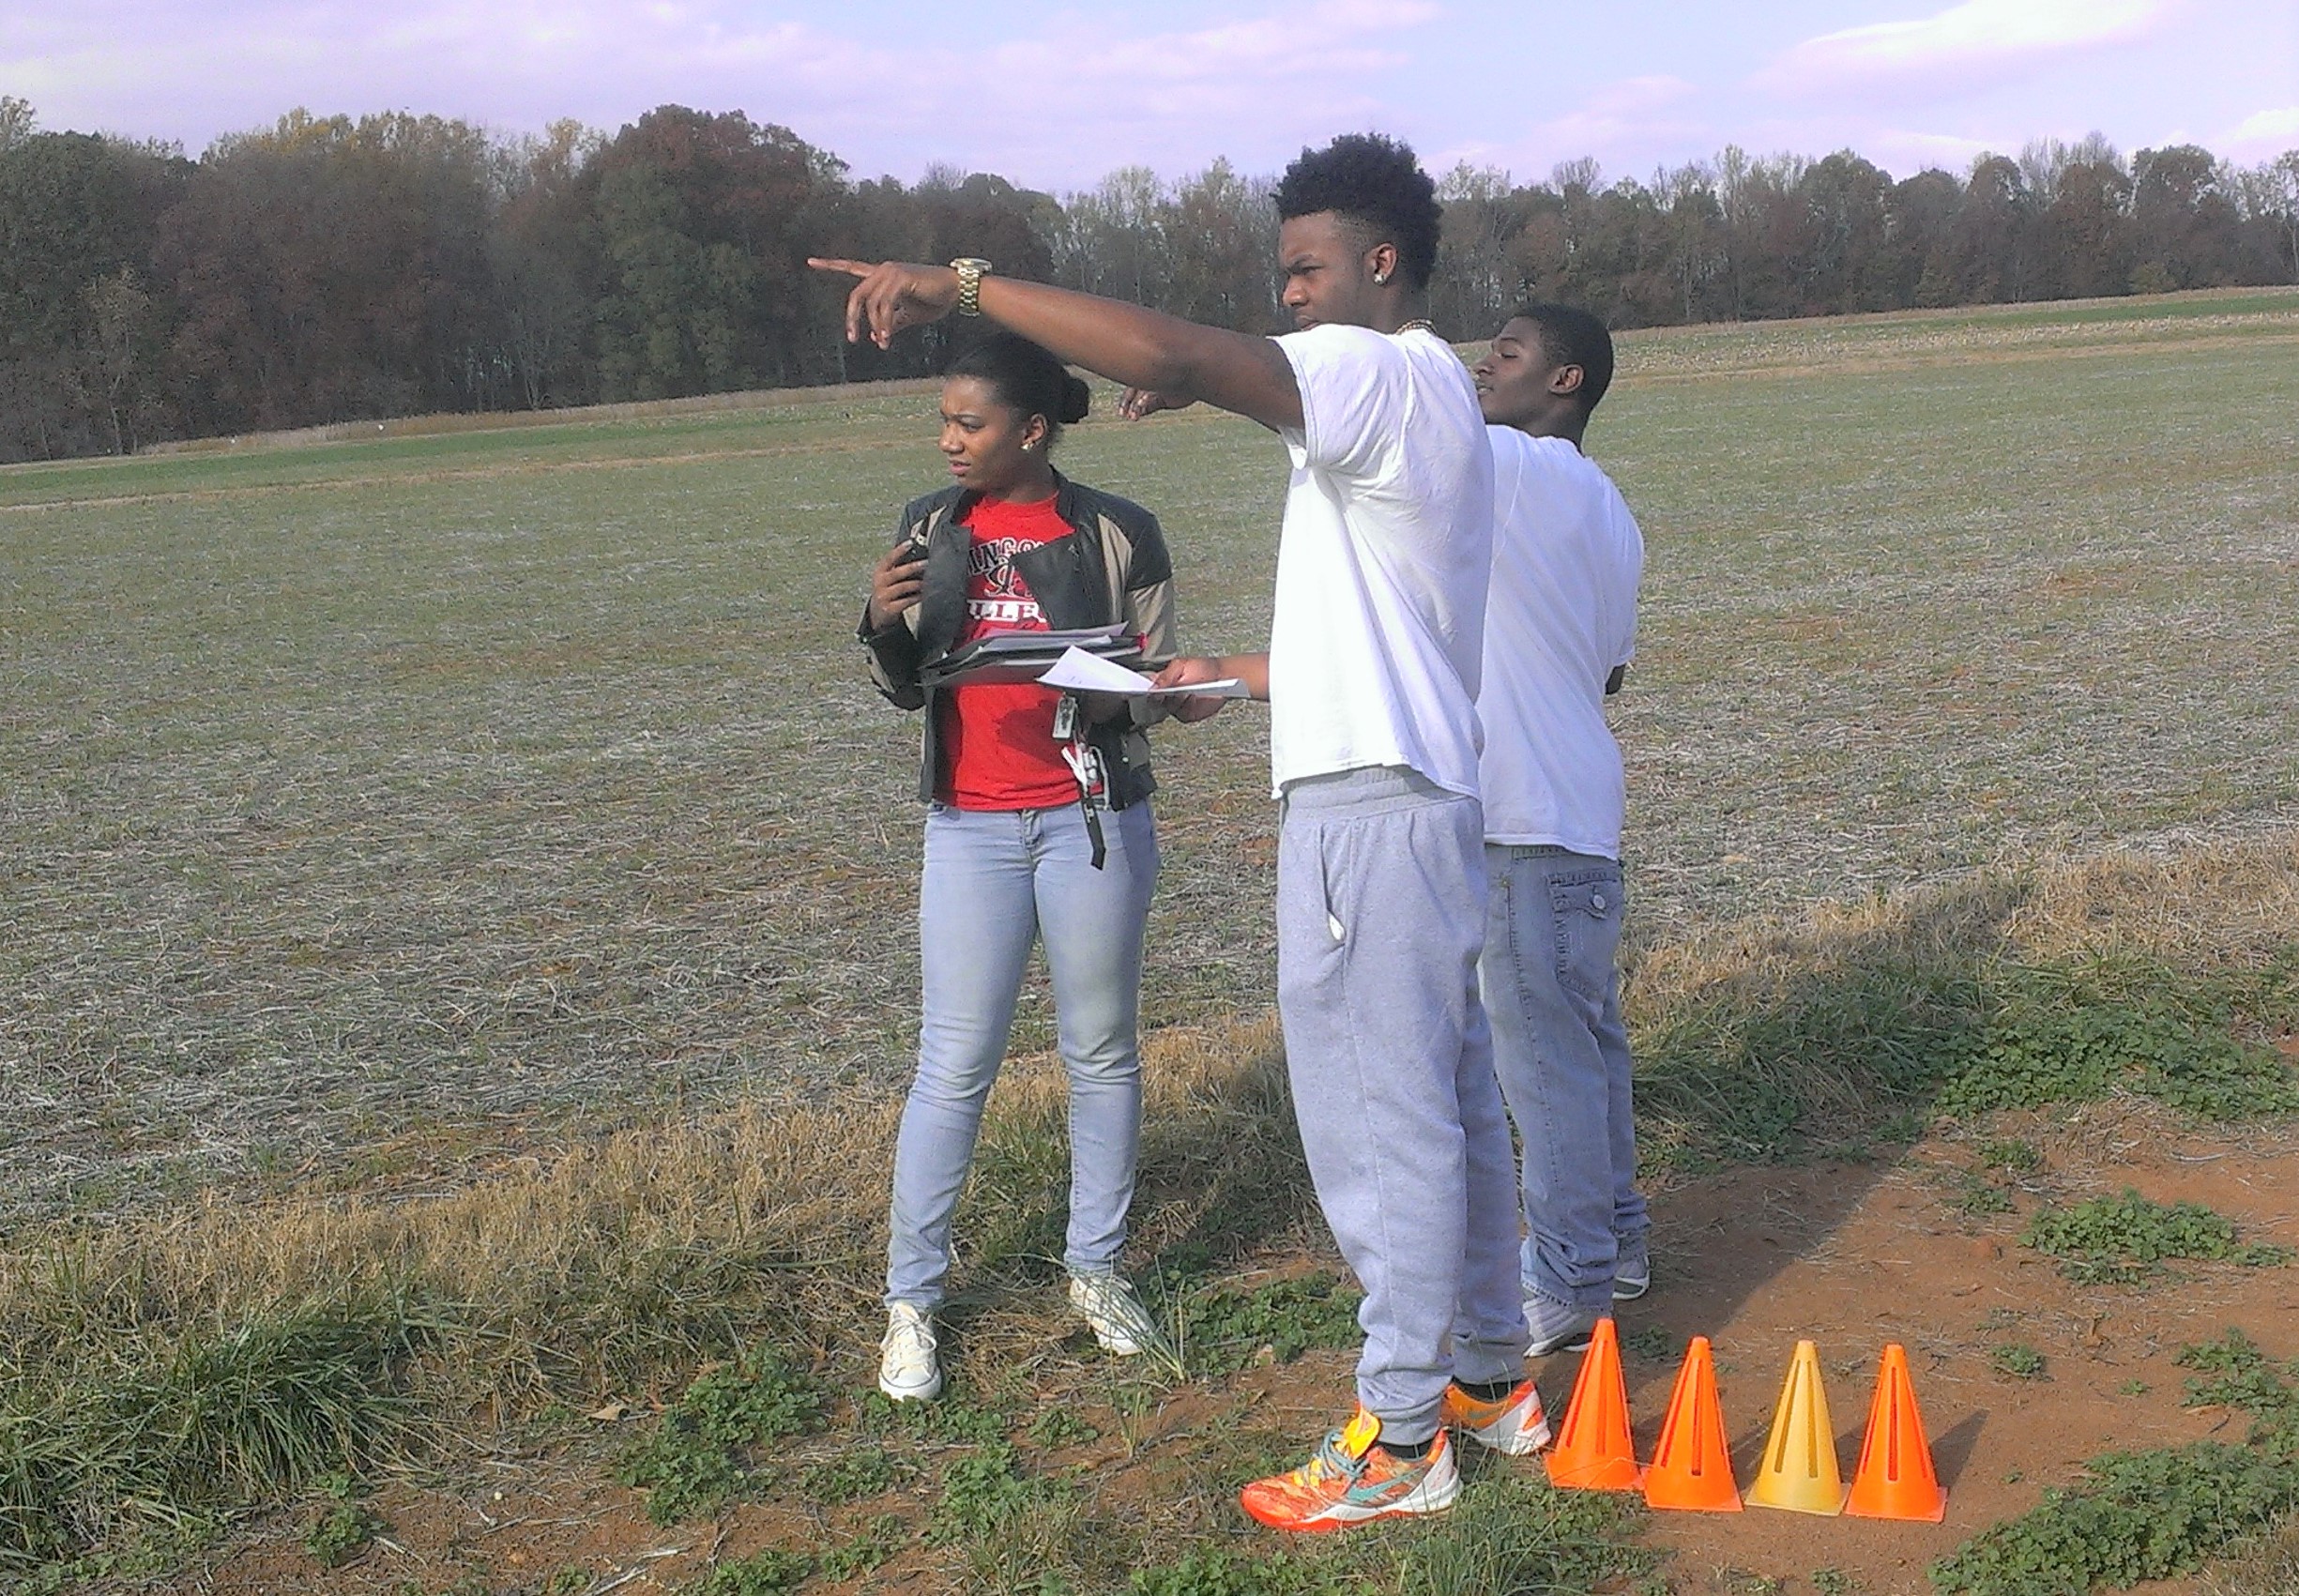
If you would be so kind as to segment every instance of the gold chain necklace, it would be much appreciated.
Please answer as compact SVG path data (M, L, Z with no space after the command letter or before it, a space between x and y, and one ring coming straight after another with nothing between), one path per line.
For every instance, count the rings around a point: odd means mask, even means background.
M1401 336L1411 331L1420 330L1434 333L1434 327L1432 322L1425 318L1412 318L1399 325L1394 330L1393 336Z

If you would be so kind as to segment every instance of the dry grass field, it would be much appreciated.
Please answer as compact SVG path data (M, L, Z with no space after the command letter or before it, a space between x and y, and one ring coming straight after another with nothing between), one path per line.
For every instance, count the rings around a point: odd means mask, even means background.
M1722 1542L1485 1481L1456 1531L1290 1561L1241 1544L1224 1482L1294 1445L1344 1387L1332 1315L1292 1284L1334 1267L1302 1186L1270 1026L1271 811L1258 710L1160 734L1165 872L1150 935L1151 1119L1134 1254L1184 1343L1183 1370L1114 1372L1063 1338L1043 1288L1062 1175L1058 1089L1031 1056L1002 1093L964 1221L955 1419L906 1429L846 1402L872 1352L885 1147L914 1028L915 726L868 692L851 634L867 569L904 498L935 484L927 389L466 429L449 424L0 473L0 1572L166 1528L175 1553L80 1568L93 1589L139 1569L223 1591L693 1589L756 1552L749 1591L880 1585L1237 1596L1355 1588L1901 1591L1935 1556L2082 1474L2093 1432L2171 1447L2194 1438L2171 1355L2238 1322L2291 1359L2288 1274L2221 1260L2170 1295L2144 1283L2038 1289L2017 1224L2133 1180L2169 1202L2197 1162L2248 1243L2288 1244L2291 1036L2299 1031L2299 291L1636 333L1590 441L1641 516L1649 548L1640 651L1616 719L1631 764L1631 1008L1667 1268L1635 1375L1647 1406L1671 1333L1741 1331L1747 1406L1799 1312L1857 1323L1865 1248L1884 1243L1943 1295L1906 1334L1966 1440L1946 1540ZM1196 413L1073 429L1064 468L1154 508L1176 548L1187 644L1246 648L1265 633L1282 457L1256 428ZM614 1461L701 1369L747 1346L781 1349L761 1388L818 1391L824 1427L698 1528L655 1528ZM229 1527L347 1460L375 1460L399 1550L329 1572L298 1517ZM1987 1361L2017 1333L2089 1374L2017 1394L2062 1451L2014 1455ZM480 1481L534 1509L510 1561ZM304 1419L236 1430L213 1388ZM182 1410L175 1452L155 1464L132 1436ZM1050 1046L1048 1010L1031 994L1015 1051ZM1524 1531L1529 1551L1500 1573L1487 1543Z
M884 1099L903 1079L914 986L914 726L867 691L850 636L865 570L903 498L936 482L924 392L804 404L27 469L0 473L0 1223L327 1169L387 1176L420 1146L484 1145L496 1116L616 1117L724 1094ZM1633 334L1591 441L1642 516L1650 549L1640 658L1618 711L1631 764L1635 939L1652 948L1754 912L1892 891L1993 862L2270 833L2299 815L2299 293ZM1270 833L1262 723L1251 709L1161 740L1167 865L1152 933L1151 1024L1206 1024L1268 1005ZM1257 428L1199 414L1076 428L1064 464L1159 511L1180 554L1184 637L1201 647L1246 647L1264 636L1281 462ZM1019 1046L1043 1042L1044 1006L1032 998Z

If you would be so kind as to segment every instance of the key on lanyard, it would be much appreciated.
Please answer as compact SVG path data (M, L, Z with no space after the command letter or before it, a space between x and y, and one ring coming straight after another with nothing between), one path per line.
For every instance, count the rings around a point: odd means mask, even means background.
M1104 836L1099 814L1099 800L1092 790L1099 783L1103 764L1099 752L1079 739L1062 744L1062 754L1079 786L1081 811L1088 829L1091 849L1091 866L1098 871L1104 869L1106 856Z

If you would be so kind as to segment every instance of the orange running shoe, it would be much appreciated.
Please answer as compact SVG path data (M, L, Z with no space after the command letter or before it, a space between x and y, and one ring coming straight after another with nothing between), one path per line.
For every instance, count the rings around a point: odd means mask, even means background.
M1550 1442L1551 1433L1535 1382L1529 1377L1500 1398L1487 1401L1473 1396L1455 1383L1448 1382L1441 1410L1442 1421L1448 1428L1460 1430L1491 1450L1514 1456L1533 1453Z
M1445 1431L1440 1427L1422 1458L1403 1459L1378 1444L1379 1420L1361 1407L1345 1428L1329 1433L1317 1453L1298 1469L1250 1483L1240 1492L1242 1510L1264 1526L1290 1531L1323 1532L1383 1517L1429 1513L1449 1508L1460 1492L1459 1471Z

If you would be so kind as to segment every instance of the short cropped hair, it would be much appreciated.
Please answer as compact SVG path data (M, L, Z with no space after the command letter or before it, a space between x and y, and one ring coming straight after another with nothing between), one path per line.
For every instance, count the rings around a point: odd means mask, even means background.
M1441 210L1432 179L1422 170L1410 146L1377 133L1341 135L1321 150L1305 149L1282 175L1273 196L1281 221L1329 211L1374 235L1371 243L1390 242L1396 249L1407 285L1416 290L1425 289L1433 272L1439 236Z
M1583 380L1576 393L1584 418L1592 411L1607 390L1615 370L1614 342L1603 322L1588 311L1554 303L1535 302L1515 310L1513 318L1531 321L1538 329L1543 352L1552 365L1577 365L1583 370Z

